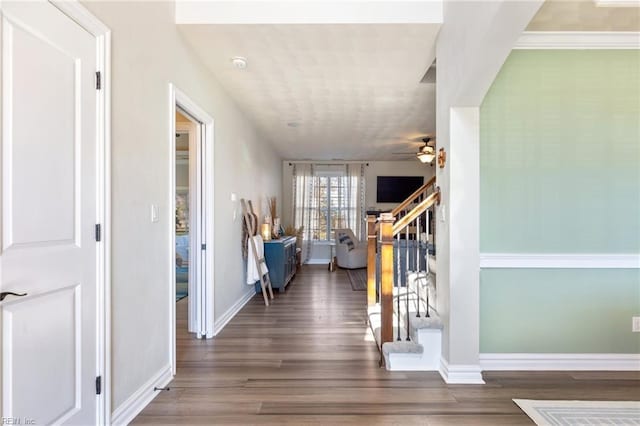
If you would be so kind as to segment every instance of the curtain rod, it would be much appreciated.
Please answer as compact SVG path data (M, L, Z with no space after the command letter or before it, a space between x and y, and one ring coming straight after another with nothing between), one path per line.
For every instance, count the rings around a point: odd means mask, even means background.
M301 164L307 164L324 165L328 166L344 164L363 164L363 162L366 166L370 166L368 161L357 161L353 160L345 161L314 161L310 160L290 161L285 160L291 167L294 163Z

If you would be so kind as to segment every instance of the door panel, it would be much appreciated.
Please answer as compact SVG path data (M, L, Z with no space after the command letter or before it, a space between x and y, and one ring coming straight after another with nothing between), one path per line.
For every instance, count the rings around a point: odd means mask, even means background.
M81 391L77 359L81 358L80 349L80 337L81 325L79 321L80 295L80 287L76 285L57 290L38 296L16 301L2 307L3 338L12 343L5 353L4 365L7 376L3 378L9 395L18 395L11 405L15 413L32 414L34 406L41 407L37 420L43 424L61 422L77 413L81 405L80 397ZM50 378L34 387L32 376ZM46 358L38 348L43 346L47 347ZM57 341L52 346L46 343L51 340ZM51 330L56 330L56 335L51 335ZM42 313L33 317L35 311ZM24 398L19 395L29 396Z
M94 238L97 199L96 182L96 116L97 92L95 88L96 39L50 3L42 1L26 2L3 2L1 6L2 20L1 56L2 60L2 138L1 209L2 251L0 255L0 291L26 292L27 296L20 298L9 296L0 304L1 340L2 417L31 418L38 424L60 423L79 424L94 424L96 420L95 378L97 374L96 269L97 244Z
M75 241L76 200L81 200L75 186L77 168L74 159L80 133L76 134L75 124L81 122L79 100L76 96L76 87L81 88L81 73L74 57L52 45L50 40L44 40L35 36L26 29L5 21L5 49L4 62L7 73L5 79L7 87L12 89L11 97L12 119L6 123L7 142L3 144L4 154L4 190L5 206L10 207L4 217L5 250L15 244L70 242ZM37 103L31 102L44 93L49 94ZM33 169L41 171L34 175Z

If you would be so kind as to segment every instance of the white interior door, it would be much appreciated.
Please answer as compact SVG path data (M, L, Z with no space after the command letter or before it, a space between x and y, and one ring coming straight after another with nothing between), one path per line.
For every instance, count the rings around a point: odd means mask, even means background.
M204 145L202 134L202 127L200 123L190 122L192 123L177 123L175 128L179 131L187 131L189 136L189 225L190 247L189 280L189 296L188 300L189 310L189 331L196 334L198 338L206 337L205 317L206 313L204 284L206 277L206 264L204 257L206 242L205 234L206 226L206 216L204 198L206 194L204 190L203 173L204 173L203 154Z
M198 207L197 166L197 124L190 122L176 122L176 132L188 134L188 149L189 153L188 157L189 207L189 250L188 291L188 328L189 332L198 334L200 329L199 324L199 316L200 316L198 300L199 296L197 270L199 262L199 249L197 236L199 227L198 216L197 211Z
M207 334L206 320L207 308L206 303L207 299L205 282L207 278L206 271L207 266L206 255L207 242L206 235L206 220L207 216L206 207L206 194L204 178L205 174L205 160L206 156L203 129L203 125L199 123L196 130L196 148L194 154L196 160L195 181L195 186L197 193L196 204L197 236L196 240L198 259L195 271L196 275L198 296L197 301L198 305L196 318L198 326L197 334L198 338L205 338Z
M1 42L2 72L2 135L0 291L28 294L22 298L10 295L0 302L1 340L1 410L3 418L31 419L37 424L65 423L74 424L92 424L96 423L97 329L96 268L97 248L95 223L97 199L96 182L96 40L92 36L49 2L3 2Z

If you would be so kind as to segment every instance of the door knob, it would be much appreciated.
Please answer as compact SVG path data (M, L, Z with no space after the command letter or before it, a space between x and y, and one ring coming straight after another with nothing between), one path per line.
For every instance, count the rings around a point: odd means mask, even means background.
M11 295L20 297L25 296L28 294L26 293L22 293L22 294L11 292L1 292L0 295L0 301L2 301L4 300L6 296Z

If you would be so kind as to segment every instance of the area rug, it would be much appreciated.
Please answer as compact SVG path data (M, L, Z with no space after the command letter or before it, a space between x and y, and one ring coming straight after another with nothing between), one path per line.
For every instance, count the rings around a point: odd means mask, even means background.
M574 426L585 425L640 425L640 401L577 401L512 399L538 426L547 425L570 425Z
M367 291L367 271L366 267L361 269L348 269L347 273L349 277L351 285L353 291Z

